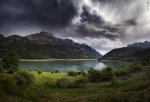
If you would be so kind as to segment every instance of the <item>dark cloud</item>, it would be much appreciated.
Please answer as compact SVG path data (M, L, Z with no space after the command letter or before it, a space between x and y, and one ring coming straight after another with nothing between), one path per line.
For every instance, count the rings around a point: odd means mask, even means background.
M99 1L103 3L109 3L117 1L115 0L92 0L95 1Z
M114 39L118 38L118 36L113 34L113 33L108 32L106 29L100 30L96 30L95 28L91 28L88 26L84 24L83 25L79 25L77 29L78 33L80 33L81 38L82 36L85 37L98 38L100 37L105 38L112 40L116 40Z
M0 0L0 27L7 26L7 23L10 27L10 25L15 26L16 24L23 23L28 23L32 25L38 25L46 27L63 27L68 25L72 19L76 14L76 10L71 0Z
M136 2L133 0L0 0L0 33L9 35L10 34L17 34L24 35L38 32L42 30L54 33L56 36L60 37L67 38L71 37L75 39L79 42L78 39L84 40L89 43L86 43L99 50L105 49L104 49L106 45L108 49L110 49L117 47L121 47L125 44L131 43L138 40L144 40L150 38L149 33L149 26L150 28L149 22L150 20L149 13L146 8L146 3L141 0L136 0ZM99 47L100 45L104 45L103 48ZM108 47L107 45L112 45Z
M81 14L80 24L78 26L77 24L76 31L77 31L79 36L84 37L98 38L101 37L106 38L112 40L116 40L114 39L118 38L117 31L118 33L118 28L114 25L110 23L112 22L106 22L103 18L103 17L99 15L94 11L92 11L89 7L83 6L83 12Z
M107 4L110 3L110 4L118 2L118 3L121 2L125 1L126 2L131 1L129 0L92 0L95 1L99 1L99 2Z
M125 21L125 25L129 26L133 26L138 24L136 20L137 19L130 19Z
M79 21L84 22L86 22L94 24L102 25L104 23L104 19L98 15L97 15L95 11L91 11L91 9L89 7L83 6L83 13L81 15L81 20Z

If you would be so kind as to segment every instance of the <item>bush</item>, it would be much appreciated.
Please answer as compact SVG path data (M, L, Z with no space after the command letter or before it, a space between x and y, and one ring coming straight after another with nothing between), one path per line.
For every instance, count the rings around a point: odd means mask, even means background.
M70 71L69 73L68 71L68 76L73 76L71 77L76 76L77 76L77 73L76 73L72 71Z
M19 66L19 58L17 54L12 52L10 53L8 53L4 55L2 59L2 63L3 69L9 72L13 72L17 70L18 70Z
M58 69L57 71L56 69L55 73L59 73Z
M92 68L92 70L91 68L88 72L88 80L91 82L100 82L101 75L100 71L96 70Z
M93 68L88 71L88 78L90 82L106 82L111 80L113 75L113 71L111 67L108 67L102 70L97 70L93 69Z
M15 94L17 86L16 88L16 86L14 78L12 77L8 74L4 73L0 73L0 88L1 90L0 91L3 91L3 93L11 94Z
M102 74L101 79L103 81L110 81L112 79L113 75L114 71L113 73L113 68L111 67L107 67L101 71L101 76Z
M116 76L121 77L127 76L128 75L128 71L125 69L121 70L115 72Z
M84 70L82 68L80 72L77 72L78 75L86 76L86 72L82 71Z
M121 77L129 76L134 73L141 71L143 66L141 65L137 62L137 63L130 64L130 65L122 69L115 71L116 76Z
M145 74L146 79L150 79L150 66L146 66L142 68L144 69L143 70Z
M30 87L33 83L34 79L34 75L26 71L22 70L18 71L17 71L14 76L14 77L16 81L17 86L22 87L20 88Z
M42 72L40 71L38 71L39 76Z
M70 80L66 78L63 78L59 80L56 82L56 87L62 88L66 89L64 88L84 88L85 84L88 83L88 79L86 78L81 78L74 81L70 81Z
M56 85L56 87L62 88L66 89L64 88L68 88L71 82L66 78L62 78L62 79L57 80Z
M0 68L0 73L3 71L1 67Z
M72 87L77 88L84 88L86 83L88 83L88 79L85 77L86 78L82 78L77 80L73 82Z
M116 75L113 75L111 81L111 85L115 87L118 87L118 84Z
M142 66L139 64L135 64L137 65L131 65L129 69L128 70L129 73L133 73L141 71Z
M82 69L80 72L74 72L72 71L68 72L68 76L70 76L74 77L78 75L86 76L86 71L85 73Z

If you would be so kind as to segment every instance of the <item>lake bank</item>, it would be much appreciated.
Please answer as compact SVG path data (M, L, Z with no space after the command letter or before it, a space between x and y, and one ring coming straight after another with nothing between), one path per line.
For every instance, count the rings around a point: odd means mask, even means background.
M112 62L125 63L133 63L131 62L118 60L99 60L98 58L98 62Z
M62 60L67 61L85 61L83 60L87 61L94 60L98 60L96 59L20 59L20 61L64 61ZM2 60L1 58L0 60Z
M94 60L98 60L96 59L20 59L20 61L85 61L83 60L87 61Z

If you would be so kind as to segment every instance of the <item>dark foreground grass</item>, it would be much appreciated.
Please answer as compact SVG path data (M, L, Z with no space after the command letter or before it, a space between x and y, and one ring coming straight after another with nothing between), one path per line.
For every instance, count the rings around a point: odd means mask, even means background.
M86 80L86 76L79 75L73 77L69 76L65 73L57 73L43 72L39 73L38 71L23 71L23 75L19 75L17 74L21 72L16 72L12 74L4 73L0 73L0 102L149 102L150 100L150 66L144 66L146 67L142 67L140 71L130 74L126 76L117 77L117 79L115 82L115 86L111 81L107 82L91 83Z

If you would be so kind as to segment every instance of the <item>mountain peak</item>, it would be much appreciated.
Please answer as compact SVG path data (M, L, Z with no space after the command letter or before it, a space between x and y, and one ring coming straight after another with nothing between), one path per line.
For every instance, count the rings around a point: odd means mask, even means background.
M54 37L52 33L41 31L42 32L38 33L39 35L43 36L47 36Z
M49 38L50 37L54 37L52 33L42 31L39 33L37 33L26 36L26 37L31 38L37 37L35 38L40 37L45 37Z
M148 41L144 41L146 42L137 42L133 44L130 44L126 47L132 47L145 48L149 48L150 46L150 42Z
M57 39L59 39L55 37L52 33L42 31L39 33L37 33L26 36L26 38L28 38L31 42L41 44L47 44L51 43Z

